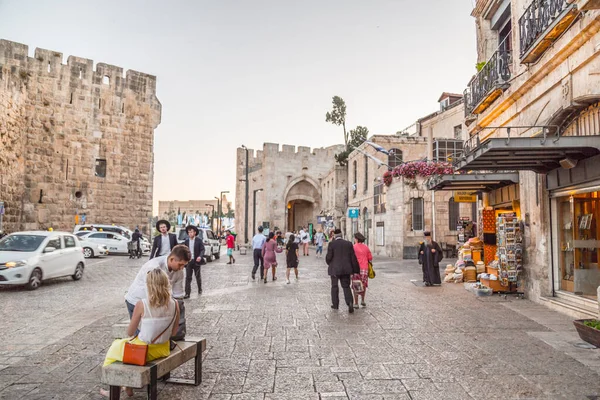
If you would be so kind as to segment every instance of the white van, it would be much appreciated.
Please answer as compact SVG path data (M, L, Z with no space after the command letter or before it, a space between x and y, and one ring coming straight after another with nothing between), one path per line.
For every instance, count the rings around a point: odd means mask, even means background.
M198 237L202 240L205 247L205 257L208 262L212 261L220 258L221 245L218 239L212 230L204 228L198 228L199 232ZM181 244L188 238L187 232L184 227L179 227L181 228L176 228L176 234L178 243Z
M102 232L106 232L115 233L125 237L127 240L131 240L133 232L129 229L123 226L102 224L87 224L83 225L76 225L73 232L76 236L80 231L88 232L92 231L92 227L99 231L102 229ZM146 237L142 236L140 243L141 248L143 253L146 253L150 251L151 247L150 243Z

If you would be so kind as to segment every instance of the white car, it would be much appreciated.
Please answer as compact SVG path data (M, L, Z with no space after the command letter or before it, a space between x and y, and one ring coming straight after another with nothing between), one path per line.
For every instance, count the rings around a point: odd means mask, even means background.
M199 228L199 233L198 237L202 240L205 248L205 254L204 258L209 262L220 258L221 245L218 239L212 230L204 228ZM176 232L178 244L183 244L186 239L189 239L185 228L177 228Z
M109 255L108 247L106 245L87 240L79 235L76 235L79 237L79 241L83 249L83 253L85 258L91 258L103 255Z
M44 280L59 277L70 276L75 280L81 279L84 271L84 257L82 248L76 236L65 232L29 231L13 233L0 240L0 285L26 285L27 289L33 290L38 288Z
M129 254L128 247L128 243L130 240L124 236L115 233L109 232L98 231L96 232L90 232L86 235L83 235L79 237L81 241L88 243L93 243L97 245L105 245L108 249L109 254Z

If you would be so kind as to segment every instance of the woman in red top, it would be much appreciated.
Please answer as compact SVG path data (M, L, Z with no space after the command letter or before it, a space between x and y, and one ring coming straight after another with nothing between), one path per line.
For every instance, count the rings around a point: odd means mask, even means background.
M358 296L361 295L362 299L361 305L366 308L365 298L368 285L368 263L373 260L372 254L368 246L364 244L366 238L358 231L354 236L355 240L354 249L360 268L360 274L353 274L352 280L359 280L362 282L363 290L359 291L354 290L354 308L358 308Z
M234 263L235 263L235 259L233 256L233 251L235 247L235 236L231 233L230 229L226 231L227 235L226 239L227 251L227 255L229 256L229 260L228 265Z

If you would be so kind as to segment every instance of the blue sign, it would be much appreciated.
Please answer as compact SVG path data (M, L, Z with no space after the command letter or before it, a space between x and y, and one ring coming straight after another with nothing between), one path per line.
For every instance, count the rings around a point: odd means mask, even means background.
M353 207L355 208L348 208L348 217L354 219L358 218L359 216L359 208Z

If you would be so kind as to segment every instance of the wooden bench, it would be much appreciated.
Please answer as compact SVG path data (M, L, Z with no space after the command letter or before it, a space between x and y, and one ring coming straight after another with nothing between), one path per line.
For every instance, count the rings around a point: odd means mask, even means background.
M148 399L153 400L157 400L157 382L159 378L164 378L166 382L178 384L188 384L197 386L201 384L202 380L202 355L206 348L206 339L202 338L195 338L187 337L185 341L177 341L179 346L172 350L169 356L149 362L144 366L129 365L118 362L109 365L102 368L101 382L110 386L109 394L111 400L120 400L121 387L142 388L147 385ZM195 375L193 379L170 378L170 372L193 358L195 359Z

